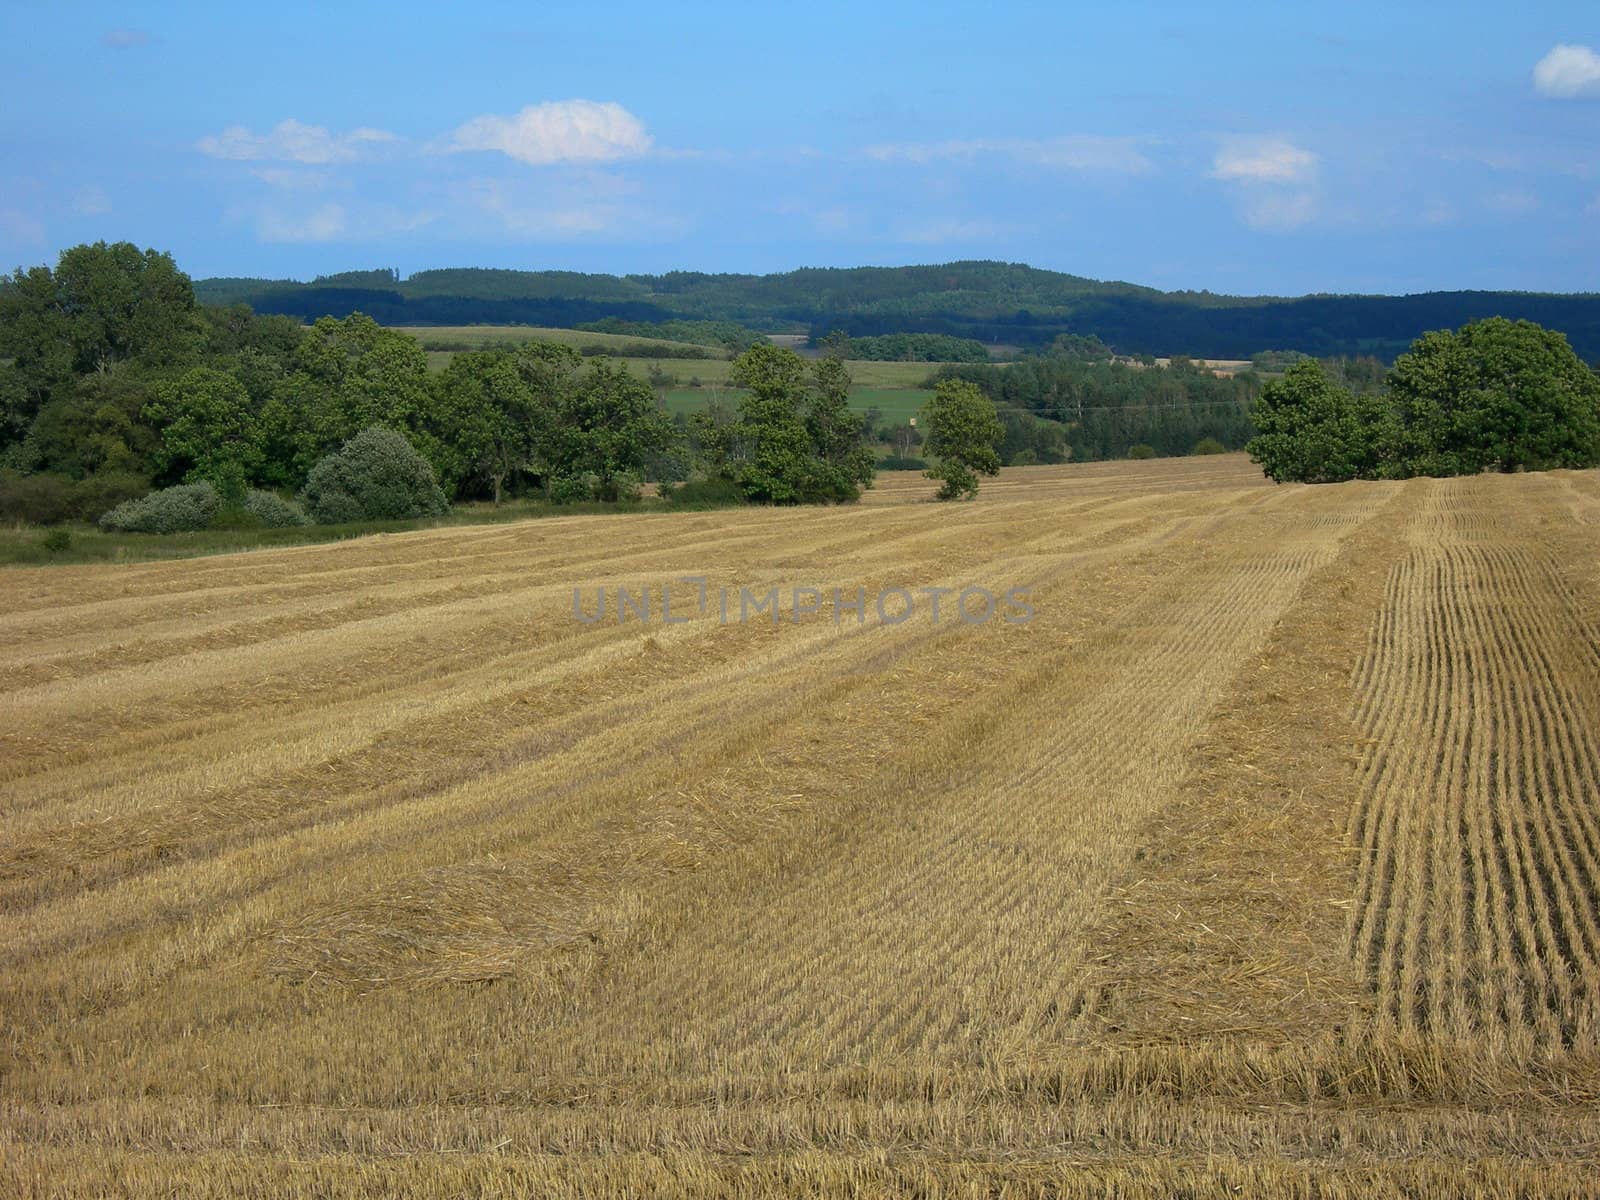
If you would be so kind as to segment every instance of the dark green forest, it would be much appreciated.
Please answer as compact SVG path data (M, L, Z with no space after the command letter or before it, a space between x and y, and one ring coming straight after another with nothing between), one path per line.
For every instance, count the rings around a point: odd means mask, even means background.
M528 496L550 504L635 502L645 481L661 482L667 502L829 503L854 501L874 480L874 440L893 448L884 465L922 468L913 452L926 449L946 494L965 495L992 466L1249 450L1272 478L1310 482L1586 466L1600 462L1600 380L1561 333L1499 316L1421 335L1387 370L1375 356L1308 358L1290 349L1258 354L1259 369L1221 375L1181 355L1159 368L1148 359L1115 359L1099 337L1064 333L1006 362L943 362L930 380L955 432L940 434L930 406L927 443L913 423L875 429L877 414L852 411L846 353L980 358L982 345L930 334L823 335L821 355L810 359L761 339L744 347L730 373L735 396L690 417L669 415L649 383L609 359L538 339L457 354L438 372L415 339L360 312L305 322L238 303L207 304L169 255L121 242L68 249L57 262L0 278L0 518L36 523L99 518L104 527L137 532L306 523L337 524L443 514L453 501ZM746 341L736 324L708 315L665 327L728 350ZM612 318L604 328L625 334L657 329ZM515 287L516 272L482 272L489 285ZM458 286L457 273L435 272L437 286ZM573 286L593 277L567 276L549 286Z
M874 476L862 417L848 409L849 374L837 356L810 360L762 341L735 361L732 382L744 393L734 410L714 410L692 424L668 415L650 385L620 364L544 340L459 354L435 373L418 341L359 312L302 323L241 304L203 305L170 255L124 243L96 243L64 251L56 266L20 270L0 282L0 518L45 524L80 518L123 531L170 532L239 524L334 524L440 515L456 500L534 495L554 504L635 502L646 479L669 485L695 475L701 497L784 504L853 501Z
M1249 412L1261 389L1261 379L1250 371L1234 377L1218 376L1180 358L1168 369L1057 356L1025 358L1008 364L954 364L941 367L937 379L959 379L973 383L996 403L1007 432L1001 455L1008 464L1087 461L1126 457L1134 446L1147 446L1160 456L1186 455L1205 439L1217 441L1222 449L1241 449L1255 431Z
M1417 339L1387 374L1384 391L1354 388L1318 360L1304 360L1264 387L1251 412L1258 435L1247 444L1253 459L1275 480L1313 483L1600 466L1600 376L1576 356L1562 334L1526 321L1491 318L1454 330L1432 331Z
M1107 282L1015 264L979 261L896 268L805 269L766 276L688 272L618 276L566 272L469 269L423 271L402 280L395 271L350 272L314 280L210 279L196 283L196 297L206 304L248 303L254 310L306 319L362 311L384 324L529 324L573 327L609 319L641 327L681 321L729 322L759 330L808 330L816 339L838 329L856 338L908 333L938 334L996 344L1042 349L1063 333L1097 337L1120 353L1243 359L1265 349L1295 350L1318 357L1370 355L1390 362L1422 333L1496 315L1562 329L1578 354L1589 361L1600 360L1600 294L1558 295L1516 292L1438 292L1407 296L1242 297L1191 291L1165 292L1124 282Z

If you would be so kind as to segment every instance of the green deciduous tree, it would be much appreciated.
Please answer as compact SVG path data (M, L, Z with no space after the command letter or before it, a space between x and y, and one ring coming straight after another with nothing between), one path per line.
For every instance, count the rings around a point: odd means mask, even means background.
M872 486L875 472L873 453L864 440L864 417L847 407L851 378L841 359L828 355L813 364L811 390L804 418L804 423L821 466L819 481L831 500L852 501L858 498L861 490Z
M161 431L161 443L154 457L158 474L189 483L209 480L225 498L236 500L242 497L247 483L257 478L261 464L261 430L247 390L234 375L209 367L193 367L174 380L157 386L155 399L144 408L143 416Z
M56 388L53 397L40 409L24 441L12 450L22 469L57 473L77 479L103 471L151 475L159 438L142 415L154 394L154 383L146 372L130 366L116 371L80 377Z
M550 421L550 412L519 369L516 356L503 350L458 354L436 380L435 430L458 464L458 474L465 479L481 479L488 483L494 503L499 505L507 481L530 468L536 460L540 428Z
M1385 471L1394 437L1393 426L1380 399L1355 396L1329 379L1321 362L1306 358L1290 368L1282 380L1267 384L1254 406L1252 415L1259 434L1245 448L1268 476L1278 481L1337 482L1360 478L1374 478Z
M1433 475L1589 466L1600 462L1600 379L1573 353L1564 336L1529 322L1493 318L1466 325L1456 332L1438 331L1423 335L1397 360L1388 377L1389 397L1399 429L1398 461L1407 474Z
M734 364L730 380L749 391L740 401L737 422L719 427L712 420L697 425L697 437L750 501L780 504L847 502L857 499L862 488L872 485L873 460L862 440L862 418L848 409L849 376L841 361L830 355L818 361L808 373L806 361L792 351L763 343L750 347Z
M1352 394L1329 378L1321 363L1307 359L1292 366L1281 381L1266 386L1252 413L1259 433L1247 449L1273 479L1328 482L1360 478L1474 474L1481 471L1583 467L1600 463L1600 378L1576 357L1563 336L1528 322L1491 318L1452 331L1433 331L1417 339L1389 373L1387 394Z
M203 341L202 322L197 312L192 285L167 253L139 249L131 243L78 245L60 254L55 271L43 266L15 273L0 288L0 357L12 357L41 402L44 394L70 376L109 371L124 362L138 361L151 366L170 366L193 360Z
M136 358L150 365L176 365L194 358L203 335L191 283L169 254L152 250L141 251L131 243L99 244L75 246L61 254L55 274L60 304L69 315L75 368L80 372L109 370L118 363Z
M647 463L676 439L678 432L647 383L632 375L626 368L602 359L591 366L569 391L557 398L554 424L545 442L552 476L565 482L559 492L564 498L577 496L569 481L588 480L589 500L615 500L635 491Z
M296 347L294 370L280 381L262 418L273 457L290 459L296 475L303 478L312 465L363 429L377 423L406 433L427 455L437 471L453 488L456 463L429 431L432 399L426 356L413 337L381 326L358 312L342 320L320 318Z
M1006 434L993 403L974 383L948 378L937 385L934 396L924 410L927 427L927 450L938 460L926 473L929 478L941 481L938 498L944 500L975 495L978 489L978 475L997 475L1001 464L997 448Z

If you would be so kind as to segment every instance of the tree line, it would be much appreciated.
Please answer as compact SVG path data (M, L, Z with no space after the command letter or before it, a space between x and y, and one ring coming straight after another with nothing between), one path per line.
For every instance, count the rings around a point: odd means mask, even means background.
M934 335L1044 349L1060 334L1097 337L1123 354L1169 354L1177 350L1208 358L1246 358L1263 347L1284 347L1320 357L1373 355L1389 362L1422 332L1501 314L1564 329L1582 357L1600 360L1600 295L1550 295L1508 292L1441 292L1407 296L1239 297L1200 291L1164 292L1127 283L1099 281L1014 263L966 261L895 268L805 269L766 276L688 272L629 276L477 269L421 272L403 280L393 271L351 272L314 281L218 279L200 282L202 298L211 303L249 302L257 311L312 317L362 310L386 324L520 323L571 326L614 318L647 326L676 321L727 322L758 330L806 329L817 339L838 328L857 338L905 334Z
M94 517L154 488L207 485L226 501L242 505L251 491L305 492L320 468L367 429L392 430L416 453L446 500L537 493L559 502L628 499L646 476L671 481L689 472L686 433L659 405L649 385L608 359L586 361L575 349L544 342L459 354L436 375L415 340L362 314L319 318L311 326L239 305L203 307L169 255L121 243L68 249L55 266L18 271L0 286L0 497L11 515L40 521ZM870 465L836 480L828 472L850 457L848 421L813 404L806 414L823 440L790 448L831 483L793 493L755 485L750 463L772 457L773 434L756 414L746 414L723 458L748 499L849 499L870 479ZM826 396L841 409L848 378L829 377ZM361 460L400 470L389 445Z
M1324 482L1600 466L1600 376L1577 357L1564 335L1530 322L1496 317L1422 335L1395 361L1382 390L1352 389L1316 360L1300 361L1262 391L1252 415L1259 432L1246 448L1270 477L1281 481Z
M317 520L335 521L426 514L453 500L536 494L558 503L634 500L646 478L669 484L697 476L695 496L777 504L849 502L873 482L874 464L862 417L848 409L849 373L836 355L811 361L762 341L746 349L733 365L732 382L744 392L734 409L714 408L689 422L670 418L647 383L609 359L587 360L574 348L541 341L456 354L444 370L433 374L417 341L362 314L320 318L308 327L283 316L197 303L191 283L166 253L100 242L65 251L56 266L20 270L0 283L0 507L8 517L44 522L118 512L122 528L167 530L226 514L281 523L298 520L282 496L295 492ZM141 500L153 488L173 491L159 502Z
M1259 377L1250 372L1221 377L1179 357L1166 370L1087 357L1092 347L1075 339L1065 339L1054 354L1027 357L1008 364L944 366L934 378L971 381L997 404L1006 432L1001 452L1007 463L1089 461L1127 457L1135 447L1147 447L1160 456L1186 455L1208 438L1229 450L1241 449L1255 432L1250 409L1262 386Z

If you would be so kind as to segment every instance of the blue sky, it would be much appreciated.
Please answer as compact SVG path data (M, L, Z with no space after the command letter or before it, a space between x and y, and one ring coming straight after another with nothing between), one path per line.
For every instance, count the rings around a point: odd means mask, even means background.
M1243 293L1390 292L1459 288L1600 290L1600 5L1591 0L1511 5L1473 0L1368 3L860 4L755 5L654 3L207 5L6 2L0 8L9 82L0 118L0 267L42 263L81 240L129 240L171 251L191 275L300 276L366 267L494 266L609 271L744 271L993 258L1157 286Z

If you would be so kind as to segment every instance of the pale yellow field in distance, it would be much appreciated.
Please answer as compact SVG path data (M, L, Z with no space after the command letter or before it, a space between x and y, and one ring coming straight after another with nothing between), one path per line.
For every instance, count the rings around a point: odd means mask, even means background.
M933 505L927 479L894 475L852 508L580 517L443 529L185 562L5 570L0 591L0 916L5 1040L0 1063L0 1192L8 1196L827 1196L1592 1195L1595 1187L1600 1021L1600 473L1576 472L1313 487L1270 485L1240 456L1007 470L970 504ZM674 600L683 624L574 620L572 589L660 587L687 574L730 588L1026 588L1034 620L980 624L817 617L725 625Z

